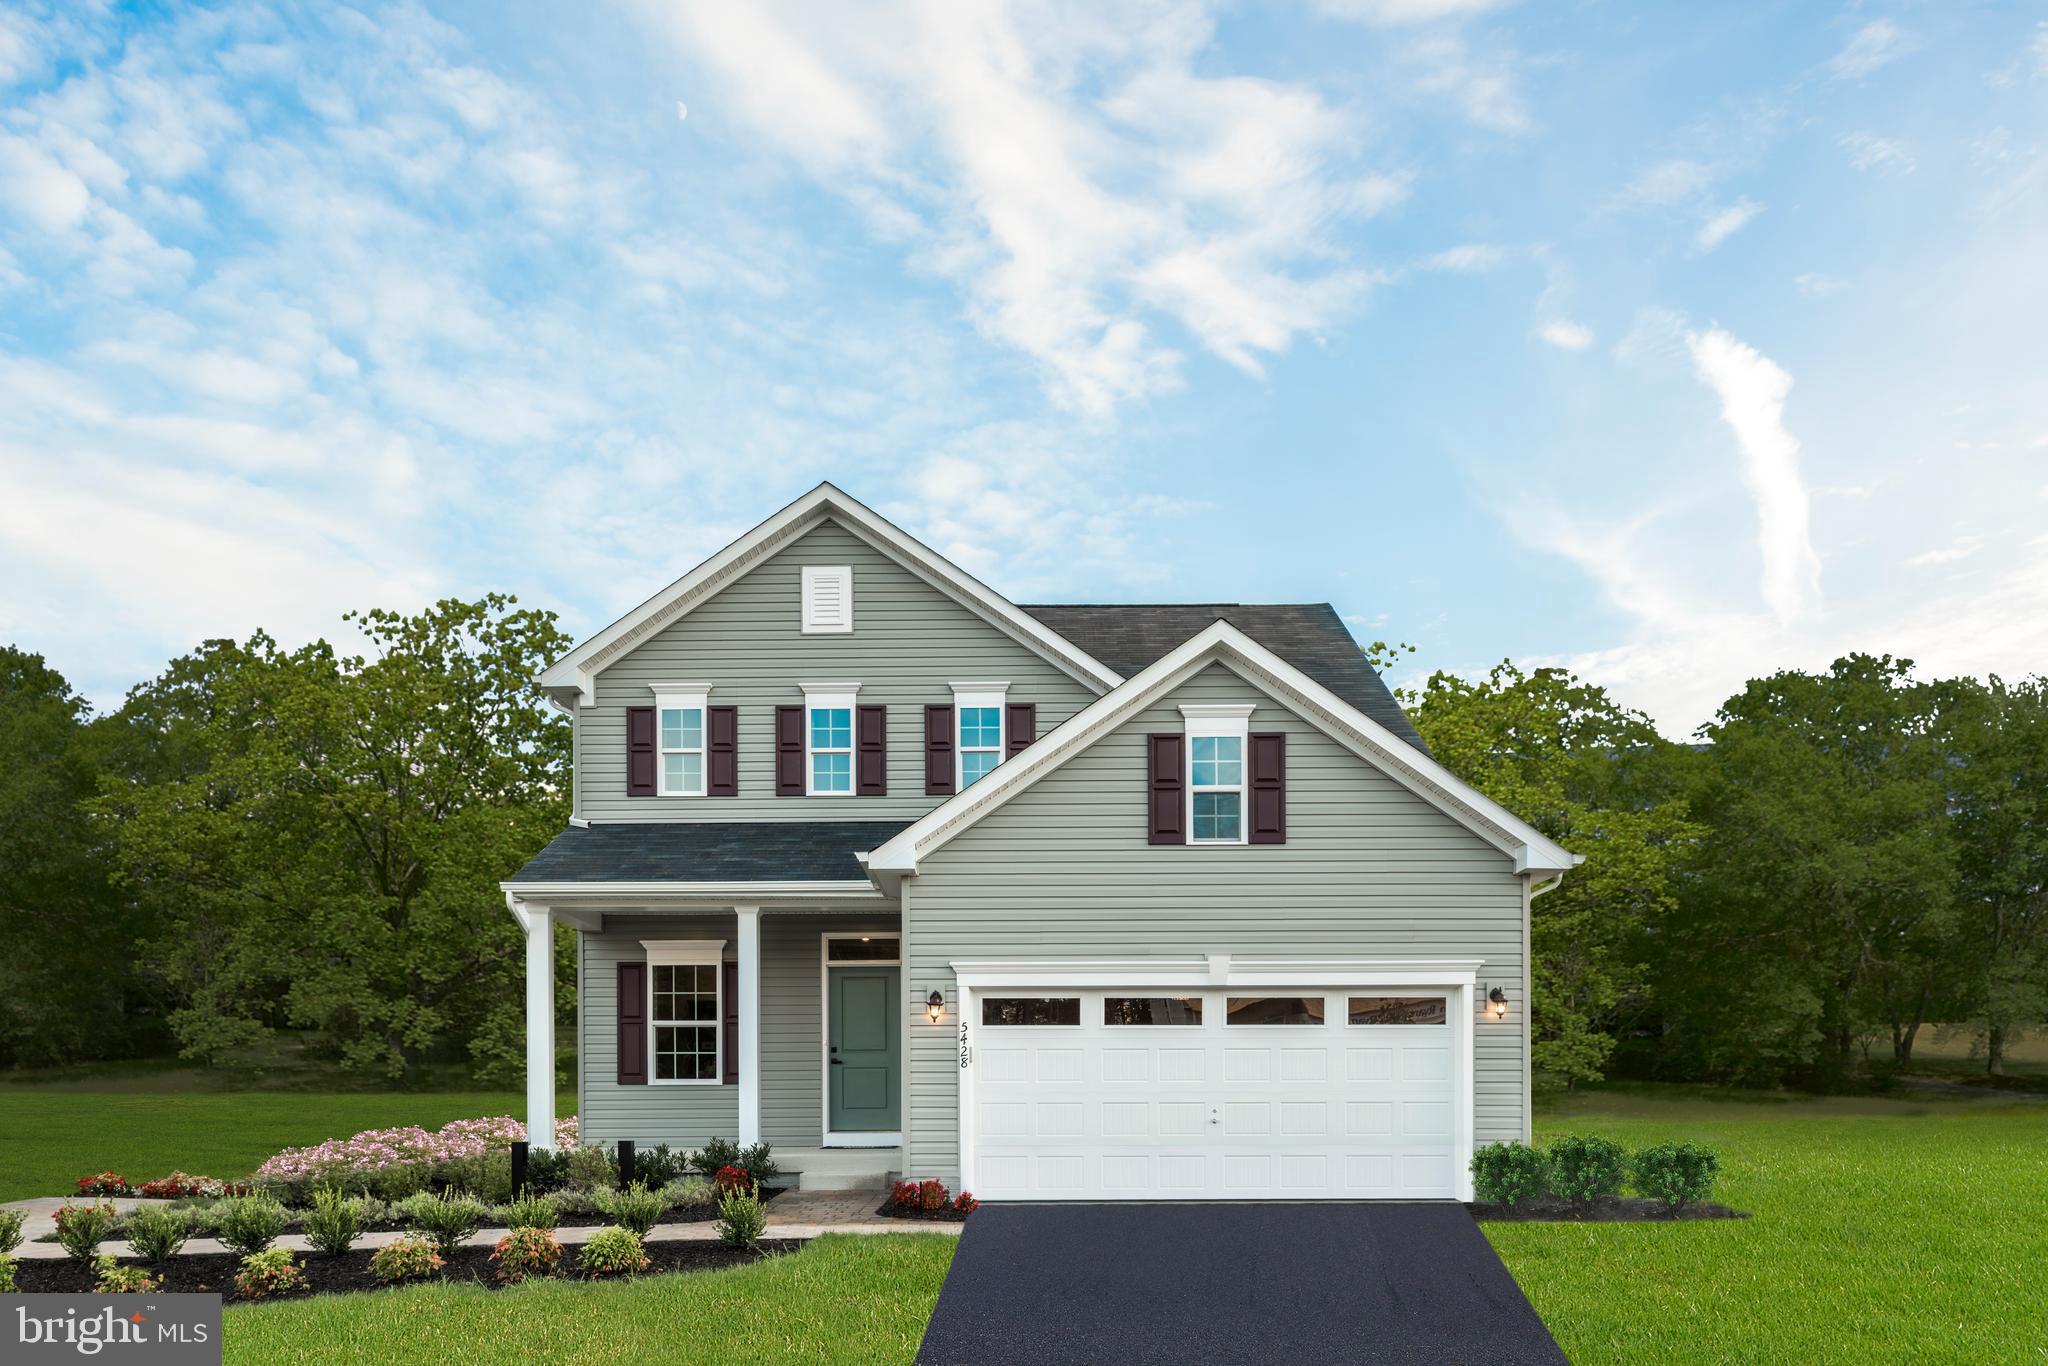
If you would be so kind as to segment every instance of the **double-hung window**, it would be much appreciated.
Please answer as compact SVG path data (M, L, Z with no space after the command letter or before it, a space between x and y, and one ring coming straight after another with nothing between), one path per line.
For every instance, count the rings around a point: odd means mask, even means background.
M700 687L694 690L656 688L658 755L658 792L663 797L706 795L705 719L707 690Z
M1233 844L1245 842L1245 777L1248 719L1252 706L1231 704L1183 705L1186 726L1188 759L1189 841L1198 844Z
M648 1055L652 1061L651 1082L659 1084L719 1084L722 1080L723 1014L721 996L723 941L643 941L648 963L649 1007L647 1014L650 1035Z
M956 719L957 790L963 790L998 766L1003 759L1005 744L1005 710L1007 683L954 683L953 688Z
M835 684L822 686L806 685L806 738L807 792L811 795L854 795L854 713L858 684Z

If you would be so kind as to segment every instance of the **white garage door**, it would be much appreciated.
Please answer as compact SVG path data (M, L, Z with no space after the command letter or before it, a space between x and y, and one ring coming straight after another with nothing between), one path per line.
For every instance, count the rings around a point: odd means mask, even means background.
M1454 1040L1457 995L1446 987L1402 989L1348 989L981 991L972 1003L978 1039L970 1055L972 1185L985 1199L1275 1199L1454 1198L1458 1192L1456 1088L1466 1085Z

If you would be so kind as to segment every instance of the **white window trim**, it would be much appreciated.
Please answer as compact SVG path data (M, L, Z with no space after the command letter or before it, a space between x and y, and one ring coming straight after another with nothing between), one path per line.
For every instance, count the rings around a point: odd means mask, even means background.
M656 711L657 795L661 797L703 797L708 789L708 699L711 683L651 683ZM662 711L677 708L698 710L700 714L699 745L696 749L668 750L663 744ZM665 756L671 753L695 753L700 756L699 785L695 791L667 789Z
M840 1148L902 1147L902 1130L838 1132L830 1129L830 972L833 967L852 968L869 966L898 968L899 991L902 983L901 935L899 931L834 931L821 933L820 964L820 988L821 1146ZM830 944L836 940L860 940L874 938L891 938L898 944L898 957L886 960L874 959L833 963L830 959ZM907 1052L899 1052L898 1067L905 1070L899 1075L899 1121L907 1099ZM910 1032L906 1028L903 1032L906 1043Z
M647 1079L649 1085L670 1086L714 1086L723 1084L724 1048L723 958L725 941L642 940L648 967L646 978L648 996L645 1007L647 1019ZM719 969L714 978L714 1055L717 1075L710 1078L657 1079L656 1021L653 1005L655 966L712 966Z
M853 632L853 605L854 583L852 566L816 566L808 565L801 568L800 630L805 634L844 634ZM820 576L834 576L843 579L844 621L823 624L812 617L813 584Z
M996 761L991 773L1003 763L1009 738L1007 724L1007 681L977 681L973 682L954 682L949 685L954 695L954 710L955 792L964 791L968 785L964 773L967 748L964 742L963 715L967 708L995 708L997 715L997 740L994 750ZM976 752L988 752L988 746L976 746Z
M1180 708L1184 718L1186 766L1183 776L1186 790L1184 818L1188 845L1230 846L1248 844L1249 812L1247 776L1250 762L1248 736L1249 720L1256 704L1183 704ZM1193 740L1198 737L1236 737L1240 743L1239 783L1233 786L1203 787L1204 792L1236 792L1240 797L1238 835L1233 839L1198 839L1195 834L1194 817L1195 796Z
M808 796L835 798L857 796L859 783L857 767L858 741L857 697L861 686L858 682L800 683L805 696L804 724L805 766L805 791ZM842 791L821 791L815 784L812 714L816 709L846 709L849 714L848 748L844 751L848 756L848 787ZM843 751L832 749L823 753L838 753Z

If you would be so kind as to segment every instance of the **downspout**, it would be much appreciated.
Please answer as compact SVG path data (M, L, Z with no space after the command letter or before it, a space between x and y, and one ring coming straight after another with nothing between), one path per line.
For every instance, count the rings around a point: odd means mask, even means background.
M1560 886L1565 875L1561 872L1540 885L1525 881L1523 938L1524 960L1522 979L1522 997L1524 1004L1524 1045L1523 1050L1524 1096L1528 1098L1524 1113L1522 1142L1533 1143L1533 947L1531 905L1537 897Z

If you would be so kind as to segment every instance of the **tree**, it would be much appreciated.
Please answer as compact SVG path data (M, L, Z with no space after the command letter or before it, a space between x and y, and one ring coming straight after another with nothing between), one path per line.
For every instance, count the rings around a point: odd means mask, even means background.
M1722 707L1704 733L1712 740L1706 777L1692 808L1710 831L1666 946L1662 994L1682 1072L1758 1082L1817 1065L1830 1074L1845 1071L1858 1047L1889 1031L1897 1060L1909 1058L1914 1034L1950 970L1955 850L1945 808L1942 689L1912 680L1911 661L1852 654L1819 675L1787 671L1751 683Z
M1702 833L1688 817L1683 793L1690 752L1659 737L1646 716L1620 707L1602 690L1556 668L1523 672L1505 661L1478 683L1437 671L1420 691L1404 697L1416 725L1440 763L1586 860L1531 906L1533 1062L1547 1080L1568 1084L1602 1076L1622 1017L1643 1008L1647 987L1642 957L1644 939L1673 911L1677 895L1677 866Z
M397 1077L414 1063L461 1049L487 1078L518 1074L523 946L496 887L562 827L566 813L567 721L547 711L530 680L568 644L551 614L513 609L513 599L493 594L473 603L447 600L414 617L378 610L351 616L374 646L372 657L339 657L322 641L288 652L260 633L245 646L214 642L131 699L131 723L175 738L179 756L154 783L109 784L98 809L117 825L121 869L138 892L167 909L156 955L184 998L171 1023L186 1054L213 1059L288 1027L308 1029L345 1065Z

